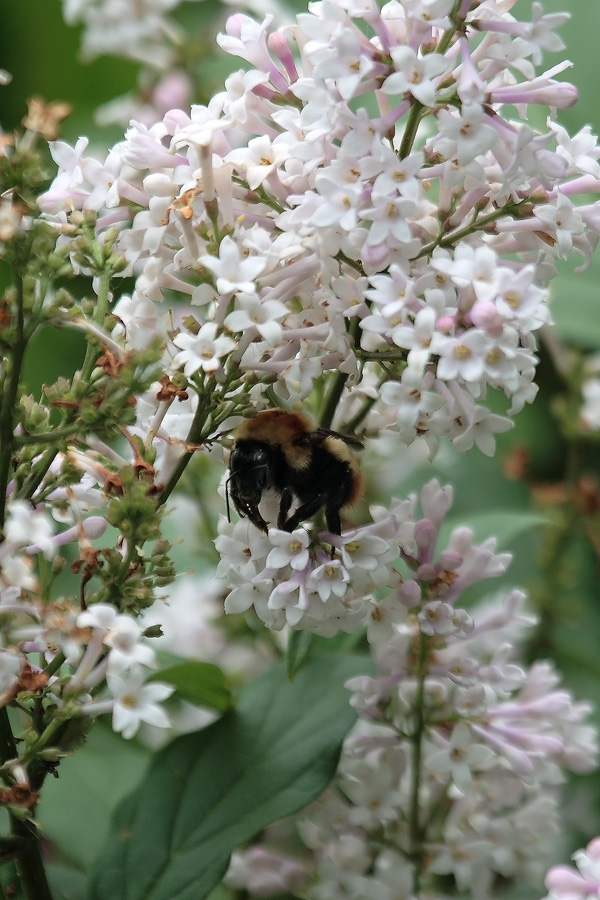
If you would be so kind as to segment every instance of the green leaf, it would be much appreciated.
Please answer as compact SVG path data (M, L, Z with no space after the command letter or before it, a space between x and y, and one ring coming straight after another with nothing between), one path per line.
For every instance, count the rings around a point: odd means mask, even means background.
M273 821L298 811L322 792L335 772L343 739L355 719L344 684L349 677L372 669L368 658L356 656L311 657L292 684L288 682L283 664L276 665L253 681L244 691L237 708L203 731L180 737L157 755L144 783L121 805L114 818L112 832L91 876L89 900L145 900L203 900L225 873L231 852Z
M556 329L561 339L570 342L586 349L600 349L600 291L596 277L591 277L591 273L572 273L561 277L550 307Z
M292 682L308 657L313 643L313 635L310 631L302 630L290 630L286 653L286 670L288 679Z
M232 698L225 674L215 664L193 661L185 661L152 673L148 680L164 682L174 686L180 698L200 706L207 706L223 712L232 706Z
M56 863L51 863L46 866L46 870L52 893L54 900L85 900L87 885L87 878L84 872L78 871Z
M35 818L41 826L44 836L57 846L64 858L84 870L89 870L108 834L112 812L117 805L138 784L151 753L133 741L126 741L99 721L89 732L85 746L61 762L57 778L46 778Z

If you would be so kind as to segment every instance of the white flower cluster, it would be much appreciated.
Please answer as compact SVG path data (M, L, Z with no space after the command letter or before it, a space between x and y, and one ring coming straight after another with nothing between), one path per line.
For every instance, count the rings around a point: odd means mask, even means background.
M305 887L298 894L308 900L327 900L337 897L395 900L426 896L435 900L450 895L448 875L458 890L480 898L494 897L498 879L539 881L544 873L552 836L558 832L558 788L564 767L583 773L594 768L597 750L595 730L584 721L591 710L558 686L558 676L549 663L536 663L528 670L517 663L524 629L534 622L521 611L523 596L517 590L475 609L471 634L424 635L417 615L394 627L393 638L374 649L377 675L356 677L347 684L361 720L347 739L334 783L298 823L301 837L313 854L312 864L303 857ZM256 870L271 848L259 844L247 853L237 853L231 876L235 885L251 887L257 897L265 894L269 868ZM288 889L301 875L290 861L279 869L289 877ZM569 892L553 894L547 900L566 900ZM572 897L596 896L582 891Z
M339 535L322 534L336 552L312 540L309 532L302 528L289 533L272 528L266 536L245 520L232 524L222 517L215 545L222 558L216 573L234 586L224 602L226 613L239 613L253 607L259 618L273 631L288 627L308 630L328 638L340 631L351 632L367 626L369 642L376 644L388 639L410 610L417 611L420 630L426 635L465 635L473 626L468 612L454 605L463 590L477 580L503 574L511 556L495 553L495 538L475 546L472 531L464 526L453 529L447 548L435 555L439 530L452 501L452 489L433 480L421 491L422 519L416 516L416 496L406 501L392 501L389 511L374 507L372 523Z
M166 729L171 723L159 703L171 695L173 687L158 682L146 683L150 669L156 668L155 652L144 642L141 628L132 616L121 613L111 604L96 603L88 610L77 612L71 605L48 604L36 599L27 590L27 599L19 586L0 587L1 643L0 658L0 706L10 702L18 692L32 690L48 685L45 696L46 712L54 706L59 717L95 716L112 711L112 727L126 738L134 737L142 722ZM51 669L53 661L72 667L72 674L48 675L31 660L41 656Z
M82 50L85 58L94 58L103 54L118 55L144 62L156 69L164 69L173 64L178 31L173 20L168 17L168 13L179 4L180 0L126 0L63 0L63 14L67 24L84 23L83 44Z
M90 540L102 536L108 523L101 515L82 517L83 511L99 504L100 491L90 485L90 477L84 474L81 484L68 490L55 490L50 499L56 505L41 504L35 511L27 501L13 499L7 503L7 515L0 552L0 707L10 703L18 693L48 687L45 696L46 714L54 708L57 717L72 718L112 712L112 727L126 738L134 737L143 722L159 727L169 727L170 722L159 702L170 696L173 690L169 685L157 683L147 684L148 670L156 667L154 651L143 641L142 630L133 617L119 612L113 605L98 603L80 613L69 601L47 602L34 571L34 558L39 553L52 560L60 547L77 542L81 556L91 547ZM50 509L65 521L76 520L76 524L55 534L53 524L45 509ZM63 668L60 674L49 676L38 664L41 656L49 670Z
M544 14L535 2L530 22L518 22L510 13L512 1L392 0L380 9L374 1L322 0L288 28L271 31L269 16L260 24L240 14L230 18L220 46L250 62L252 69L233 73L208 105L172 111L151 127L136 122L102 162L85 155L87 140L82 137L74 148L57 141L51 151L61 170L40 206L60 222L73 209L98 211L98 232L127 223L116 245L138 276L134 296L121 299L116 309L130 347L141 348L160 333L166 342L165 371L183 371L199 392L210 377L212 390L240 399L239 372L255 406L262 404L269 383L284 402L305 399L322 372L340 373L348 380L342 415L397 432L406 444L424 436L433 451L440 436L448 436L460 451L476 445L488 455L494 452L494 434L511 426L508 418L490 413L485 403L488 386L505 392L509 416L535 397L535 331L549 319L546 302L556 260L575 250L587 262L600 232L599 204L574 205L576 195L600 188L599 147L587 128L573 138L550 118L545 132L535 132L525 120L508 118L514 106L525 116L529 103L561 108L576 102L575 88L554 78L568 62L535 76L544 52L563 48L555 32L565 16ZM162 302L176 292L197 307L198 320L168 339Z

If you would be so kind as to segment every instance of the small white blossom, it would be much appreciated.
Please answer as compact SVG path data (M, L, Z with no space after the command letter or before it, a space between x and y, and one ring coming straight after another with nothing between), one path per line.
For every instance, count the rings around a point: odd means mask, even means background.
M145 677L140 670L132 670L126 676L108 672L107 683L111 694L114 699L112 724L115 731L121 733L124 738L129 739L135 735L142 723L161 728L169 728L170 722L164 709L158 704L170 697L174 690L173 686L157 682L145 683Z
M292 569L299 570L305 569L309 560L308 546L310 539L308 532L303 529L298 529L290 533L273 528L269 530L269 538L273 547L267 558L266 563L268 568L279 569L289 565Z
M51 522L42 511L35 511L30 504L24 500L13 500L8 502L7 507L8 514L5 522L4 533L6 541L18 547L22 547L28 545L36 548L34 552L43 552L48 559L55 555L56 547L53 537L53 527Z
M182 350L176 355L173 361L175 366L183 366L184 374L190 376L200 369L210 374L220 369L220 358L226 355L234 349L236 345L234 340L226 336L217 336L217 326L213 322L204 324L196 335L181 333L174 338L174 344Z
M265 269L265 261L258 257L244 257L237 243L230 236L225 236L219 247L219 258L208 256L202 256L199 261L215 275L217 291L221 294L236 292L252 293L256 290L255 279Z

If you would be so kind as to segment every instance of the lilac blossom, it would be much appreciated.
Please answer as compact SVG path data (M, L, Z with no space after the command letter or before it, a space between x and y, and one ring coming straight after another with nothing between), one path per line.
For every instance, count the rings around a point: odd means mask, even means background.
M116 241L138 278L134 298L119 301L130 346L145 346L155 328L164 334L167 371L224 383L225 372L240 371L258 387L253 399L262 400L270 380L282 401L306 400L317 377L338 371L352 376L342 409L371 377L381 390L364 423L382 424L407 444L422 439L434 453L440 439L447 436L462 453L473 446L493 454L496 434L509 428L510 417L535 397L536 333L549 320L547 276L557 259L576 251L587 262L600 234L600 215L577 211L586 176L598 177L600 152L595 135L586 127L573 138L550 117L541 133L510 115L509 104L545 103L551 110L572 104L576 89L555 79L566 63L534 75L544 53L563 47L554 30L565 18L547 15L534 3L531 22L518 22L508 10L483 2L470 4L463 23L451 17L452 3L396 0L387 7L314 3L291 30L275 29L271 15L258 24L241 13L231 17L219 42L226 52L243 57L254 68L228 77L223 92L190 111L173 109L151 126L136 122L103 162L87 157L85 138L73 148L56 141L52 148L60 171L40 205L58 220L73 208L99 210L98 237L112 223L130 221ZM173 291L199 305L195 325L180 325L167 337L162 325ZM505 411L490 414L485 406L488 386L507 396ZM101 13L91 4L71 11L73 16ZM428 128L413 129L426 107ZM159 3L155 15L169 11Z
M497 878L536 883L542 876L551 837L558 831L559 768L589 771L595 766L598 748L595 730L586 722L590 707L575 702L569 692L559 687L557 674L547 662L528 670L518 663L521 643L534 620L522 610L523 596L500 595L472 611L474 627L467 633L447 632L430 638L413 612L396 624L390 637L372 647L377 669L376 675L358 676L347 682L360 720L346 740L334 784L300 816L299 832L310 854L301 861L312 878L302 894L311 900L334 896L343 886L364 896L413 898L416 864L418 882L436 898L436 875L450 876L457 888L481 897L493 897ZM551 868L546 879L550 900L580 900L597 894L597 847L593 844L574 856L580 872L562 866ZM250 887L253 869L236 863L229 876L236 885ZM278 851L267 836L252 849L259 859ZM422 689L424 701L422 725L416 724L415 699ZM416 668L421 646L427 649L425 673ZM415 777L419 778L418 813L414 806ZM301 862L287 852L288 865Z

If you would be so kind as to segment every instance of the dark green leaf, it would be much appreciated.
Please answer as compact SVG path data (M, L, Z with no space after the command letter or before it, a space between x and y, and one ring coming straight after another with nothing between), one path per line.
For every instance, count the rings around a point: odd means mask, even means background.
M313 634L309 631L299 630L290 631L286 652L286 670L289 681L293 681L302 666L308 658L313 642Z
M40 803L36 810L36 819L41 825L44 836L58 847L63 857L84 870L89 870L108 833L111 815L118 803L135 787L142 776L151 753L133 741L125 741L99 721L88 735L86 745L72 756L63 760L58 770L58 778L47 778L42 791Z
M46 868L48 878L52 892L52 895L55 900L84 900L86 894L87 884L87 879L85 873L56 863L49 863Z
M112 832L92 875L89 900L203 900L223 876L232 850L277 819L296 812L321 793L335 772L342 741L355 718L344 683L348 678L372 668L367 658L356 656L312 657L290 684L280 663L254 680L241 695L239 706L204 731L181 737L157 755L144 783L121 805L114 819Z
M178 695L183 699L200 706L207 706L222 711L228 709L232 704L231 692L224 674L217 666L210 663L190 661L175 664L152 674L148 680L164 682L174 686Z

